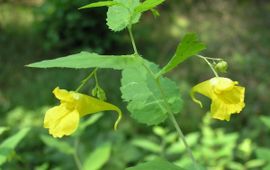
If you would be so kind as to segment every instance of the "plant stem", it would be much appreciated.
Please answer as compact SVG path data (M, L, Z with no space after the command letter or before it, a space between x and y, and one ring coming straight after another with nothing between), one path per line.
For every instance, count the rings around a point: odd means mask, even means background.
M132 25L128 26L128 30L129 34L132 44L135 54L138 54L137 48L135 42L132 31L132 26L130 26Z
M82 169L82 164L79 158L78 153L79 139L77 136L74 142L74 150L73 157L78 170L82 170L83 168Z
M177 122L171 109L166 98L166 96L160 84L159 79L158 77L157 79L155 75L149 67L142 62L142 64L149 73L150 74L151 74L156 81L156 83L158 87L164 101L166 109L169 115L169 117L178 133L179 136L182 140L186 149L187 149L189 155L196 170L197 169L198 169L196 161L189 146L181 129ZM131 26L127 28L128 29L132 44L135 54L139 54L138 53L135 42L134 40L132 31ZM140 60L141 62L141 59L139 55L137 55L138 60Z
M95 68L85 79L83 79L80 85L80 86L74 91L79 92L81 89L89 80L95 73L98 69L99 68Z
M156 83L160 91L165 104L167 110L169 115L169 117L174 126L177 131L180 138L183 142L185 147L186 148L189 155L196 170L197 168L198 170L196 161L189 146L181 129L177 122L175 117L172 111L166 98L166 97L165 93L160 84L160 83L159 79L156 79Z
M213 72L216 77L219 77L218 73L216 71L213 66L208 60L206 57L199 55L195 55L198 57L204 59L202 60L206 60L205 61L209 66Z

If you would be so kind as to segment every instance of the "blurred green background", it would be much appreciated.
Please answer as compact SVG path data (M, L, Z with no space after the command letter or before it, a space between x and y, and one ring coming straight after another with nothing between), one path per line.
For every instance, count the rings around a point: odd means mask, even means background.
M71 90L75 89L91 70L51 69L36 69L24 67L25 65L37 61L59 57L84 50L96 52L102 54L121 54L132 53L132 49L127 32L116 33L110 32L106 25L106 8L87 10L76 10L81 6L94 1L74 0L1 0L0 5L0 141L0 165L1 169L15 170L19 169L26 170L72 170L77 168L73 159L74 149L74 141L77 148L78 154L86 169L121 170L147 160L160 156L183 167L190 167L190 161L170 122L166 122L156 127L147 127L132 120L125 108L127 104L122 102L119 88L121 75L119 71L103 70L99 71L100 84L106 92L110 102L120 106L124 113L124 120L120 123L119 131L113 131L112 127L117 115L111 113L107 113L86 117L82 121L84 132L81 134L56 140L49 136L47 130L42 128L45 110L58 102L50 92L57 86ZM207 65L195 56L182 64L167 76L178 82L185 102L183 111L177 118L200 165L210 170L221 170L225 169L238 170L261 169L270 170L270 117L269 113L270 95L270 61L270 2L266 0L233 0L229 1L219 0L168 0L158 8L161 16L155 18L150 12L143 15L140 23L134 26L134 32L139 51L145 58L163 65L168 62L181 38L186 32L196 32L202 41L206 43L208 47L202 55L212 57L219 57L225 59L229 64L229 72L223 76L239 81L241 85L246 87L246 108L238 115L233 115L230 122L223 122L210 119L207 113L211 101L204 99L205 107L202 109L192 102L189 93L192 86L213 76ZM89 82L89 88L94 86L94 82ZM10 145L9 149L5 149L5 145ZM24 127L31 127L28 132Z

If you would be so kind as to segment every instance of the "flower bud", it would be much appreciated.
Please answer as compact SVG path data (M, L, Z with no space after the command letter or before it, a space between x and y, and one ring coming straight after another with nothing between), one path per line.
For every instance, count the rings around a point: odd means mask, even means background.
M222 61L218 62L215 66L215 70L222 73L226 73L228 68L228 65L226 61Z

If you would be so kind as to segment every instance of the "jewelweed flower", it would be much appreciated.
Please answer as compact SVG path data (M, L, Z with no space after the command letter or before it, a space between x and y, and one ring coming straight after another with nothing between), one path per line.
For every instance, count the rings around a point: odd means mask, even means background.
M50 108L45 114L44 123L44 127L49 129L49 133L54 137L58 137L60 138L66 135L71 135L77 128L79 123L80 117L90 114L98 112L112 110L118 112L118 118L115 123L114 128L116 129L118 124L122 117L122 113L120 109L114 105L97 99L93 97L72 91L68 91L57 87L52 91L56 98L60 100L60 105Z
M244 107L245 106L244 99L245 88L240 86L237 86L238 84L239 83L228 78L220 77L216 77L198 84L192 88L191 95L193 101L197 103L202 107L202 103L194 97L195 92L199 93L211 99L212 100L210 112L211 112L212 117L221 120L225 120L229 121L230 119L231 114L240 113L240 112Z

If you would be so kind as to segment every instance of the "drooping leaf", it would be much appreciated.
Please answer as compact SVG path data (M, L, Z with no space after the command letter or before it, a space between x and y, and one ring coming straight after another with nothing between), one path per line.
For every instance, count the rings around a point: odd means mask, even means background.
M178 46L175 54L167 64L167 65L164 66L161 71L158 75L160 75L168 72L187 59L192 56L198 54L198 53L206 48L205 44L199 41L197 35L194 33L190 33L186 34Z
M130 67L135 65L137 60L134 59L136 58L132 55L122 55L118 56L108 55L101 55L94 53L85 52L81 52L81 53L71 55L64 57L54 59L50 60L46 60L34 63L27 65L28 67L43 68L51 68L55 67L64 68L74 68L78 69L83 68L97 68L95 67L102 68L110 68L119 70L122 69Z
M71 145L63 141L61 141L46 135L41 135L41 140L48 146L54 148L63 153L68 154L73 154L74 152L74 150L72 146L69 146Z
M139 122L144 123L148 125L153 125L158 124L162 122L166 119L168 115L167 110L165 107L165 102L159 88L153 75L152 75L139 63L135 68L128 68L123 70L121 83L122 83L121 91L123 100L127 101L128 103L127 109L131 112L131 117L132 117ZM166 78L160 78L160 85L166 95L165 97L173 113L179 113L182 108L182 101L180 97L180 93L178 88L176 84L172 81ZM154 74L159 71L158 67L154 64L147 62L144 63L149 66Z
M120 31L127 27L128 25L137 23L138 22L141 15L141 14L134 11L136 7L140 5L140 1L138 0L114 0L119 4L109 7L107 14L107 19L106 19L108 27L112 30L115 31Z
M86 159L83 165L84 168L82 169L89 170L97 170L101 169L102 166L109 160L111 151L111 147L112 147L111 143L107 142L99 146L91 153L90 154Z
M25 129L22 129L14 135L4 140L0 145L0 165L1 165L7 161L7 159L12 153L15 149L18 144L26 135L29 131L31 129L27 128L23 128Z
M161 158L156 158L155 160L144 163L142 163L134 167L127 168L126 170L184 170L184 169L173 164Z
M166 0L145 0L144 2L137 7L135 8L135 12L140 13L150 10L154 8L164 2Z
M117 2L113 1L98 1L100 2L91 3L87 5L81 7L78 9L85 9L90 8L101 7L108 6L106 7L112 6L118 4Z

